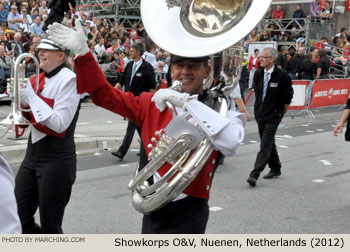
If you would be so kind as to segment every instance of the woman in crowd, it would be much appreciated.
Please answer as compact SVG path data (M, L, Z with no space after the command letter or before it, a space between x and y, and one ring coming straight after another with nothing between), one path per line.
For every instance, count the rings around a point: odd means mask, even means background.
M345 43L340 40L338 40L336 45L337 46L333 47L332 52L333 60L335 64L340 64L340 62L343 66L347 64L348 61L349 60L344 57L342 48L345 48L344 44Z
M260 36L259 42L260 41L270 41L271 39L269 32L266 30L264 30Z
M313 77L315 73L315 65L312 61L313 54L312 53L308 53L310 54L307 54L304 60L301 64L300 67L301 79L304 80L313 80Z
M252 30L250 35L248 37L247 41L248 43L251 42L259 41L259 35L258 35L256 30L254 30L256 29Z

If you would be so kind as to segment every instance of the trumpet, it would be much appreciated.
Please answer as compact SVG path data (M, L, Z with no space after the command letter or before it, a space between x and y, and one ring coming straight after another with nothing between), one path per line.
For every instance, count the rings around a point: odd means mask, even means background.
M23 60L28 57L33 59L36 65L36 87L35 92L38 92L39 86L39 71L40 71L38 58L29 53L24 53L17 57L12 68L11 75L10 79L8 80L10 89L8 93L11 100L11 110L9 115L5 119L0 122L1 124L10 125L14 124L17 125L28 125L31 123L24 117L22 112L30 112L31 110L21 108L20 91L21 88L25 88L27 84L28 78L25 78L25 63L22 63Z

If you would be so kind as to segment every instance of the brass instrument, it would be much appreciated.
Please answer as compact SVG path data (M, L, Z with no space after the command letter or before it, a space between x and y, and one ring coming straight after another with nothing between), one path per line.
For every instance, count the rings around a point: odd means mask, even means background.
M256 26L263 16L270 5L272 0L155 0L141 0L141 7L142 21L149 36L161 48L173 54L185 57L200 57L214 54L221 52L219 56L222 60L221 75L225 80L223 85L213 85L213 77L207 80L203 86L212 92L219 91L227 95L235 88L239 80L243 58L243 48L240 40ZM137 173L127 187L133 191L132 202L135 209L144 214L148 214L162 207L180 195L196 177L207 161L214 149L209 139L205 136L197 143L194 136L188 131L179 132L176 137L170 136L163 129L155 133L156 137L151 139L152 144L148 147L152 149L149 155L150 163ZM154 175L165 163L170 163L172 166L167 173L152 185L148 184L147 179ZM227 114L228 106L225 98L219 97L214 109L223 116ZM180 91L181 83L176 80L171 87ZM166 102L174 118L176 115L175 110L170 102ZM190 121L192 116L188 114L184 120ZM196 123L191 127L202 130ZM211 65L215 60L215 56L211 56Z
M21 108L20 93L21 86L23 89L27 84L28 78L25 78L25 64L21 62L27 57L29 57L33 59L36 65L36 93L39 88L39 63L36 57L29 53L25 53L18 56L13 65L9 82L10 89L9 96L11 99L11 110L9 115L5 119L0 122L1 124L12 125L12 124L19 125L30 125L29 121L23 116L22 112L26 112L31 111Z

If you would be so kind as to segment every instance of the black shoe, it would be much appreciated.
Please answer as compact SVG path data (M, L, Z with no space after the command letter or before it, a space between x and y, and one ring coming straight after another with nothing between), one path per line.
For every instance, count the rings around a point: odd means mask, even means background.
M263 176L264 179L271 179L275 177L277 177L281 175L281 171L272 171L272 169L269 173Z
M257 179L252 177L250 177L247 179L247 183L248 182L250 186L255 187L256 185Z
M123 160L123 158L125 154L123 153L121 153L123 152L119 150L115 152L111 152L112 155L120 159L121 160Z

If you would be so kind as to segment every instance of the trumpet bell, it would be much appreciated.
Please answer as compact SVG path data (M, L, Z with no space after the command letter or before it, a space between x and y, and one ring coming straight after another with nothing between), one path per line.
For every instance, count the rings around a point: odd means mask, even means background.
M157 45L163 49L173 54L186 57L200 57L204 55L211 55L217 52L222 51L239 41L253 29L261 19L270 5L272 0L169 0L141 0L141 14L144 26L148 34Z
M30 112L26 110L21 107L20 92L20 88L25 86L27 81L25 77L25 67L21 62L27 57L32 58L36 65L36 92L38 91L39 85L39 77L38 79L40 69L39 66L39 62L35 56L29 53L24 53L17 57L14 63L13 70L11 74L10 82L10 86L12 90L9 95L11 99L11 110L9 115L5 119L0 122L1 124L10 125L14 124L17 125L30 125L30 122L23 116L22 112Z

